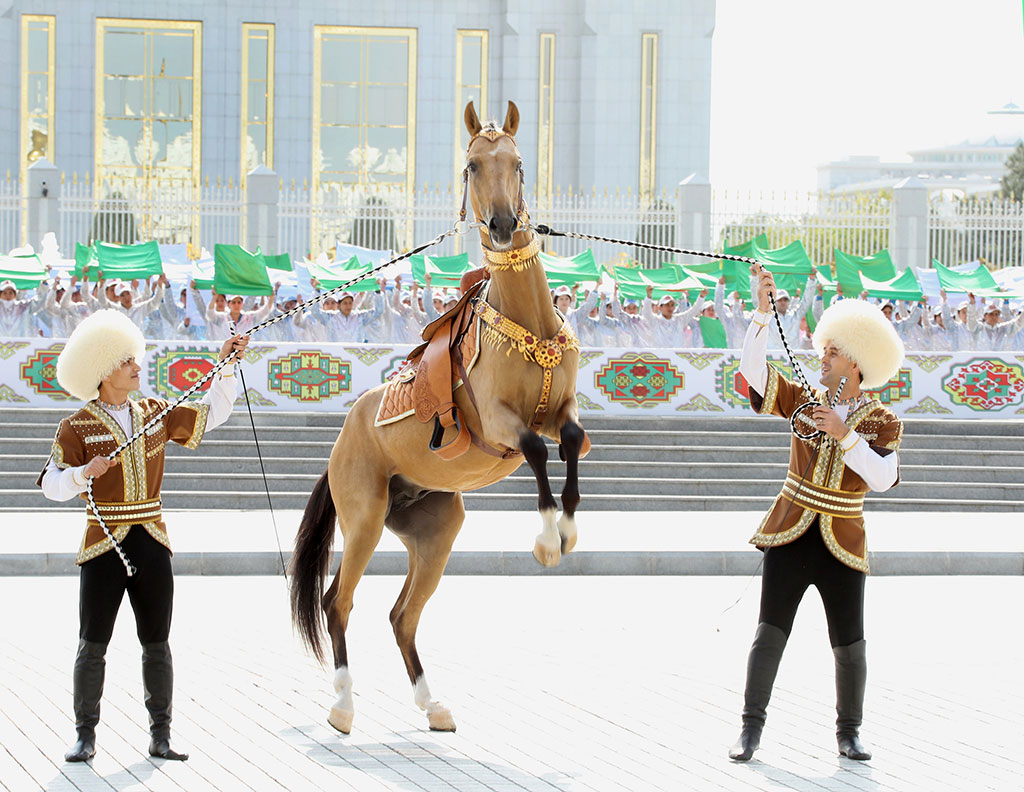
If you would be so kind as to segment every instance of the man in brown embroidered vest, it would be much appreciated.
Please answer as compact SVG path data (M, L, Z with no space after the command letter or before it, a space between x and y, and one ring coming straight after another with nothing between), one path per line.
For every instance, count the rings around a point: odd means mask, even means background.
M74 668L74 706L78 739L64 758L71 762L86 761L95 754L95 733L104 683L105 655L123 595L127 592L136 618L137 632L143 651L143 683L151 730L150 756L184 760L188 755L173 751L169 744L173 680L172 661L168 641L171 620L173 585L169 542L162 517L160 496L166 442L171 441L195 449L209 430L228 420L237 394L231 363L222 369L201 401L190 401L172 409L112 461L106 457L169 405L160 398L129 399L129 394L139 388L139 363L146 353L142 332L123 314L105 309L86 318L73 332L57 361L57 381L72 395L87 402L83 408L59 423L50 458L37 482L49 500L86 499L87 479L93 478L93 500L110 533L108 537L87 504L87 527L76 561L81 567L80 604L80 641ZM222 344L221 360L237 349L241 358L249 338L236 336Z
M751 542L765 551L759 622L748 660L741 736L728 755L739 762L749 760L758 746L774 681L799 603L808 586L815 585L823 601L835 663L837 702L837 738L840 754L860 761L872 757L859 740L866 678L866 660L863 619L865 577L869 570L862 509L866 492L887 490L899 482L898 451L904 426L894 414L861 390L881 387L897 372L904 356L903 343L877 306L858 300L842 300L823 312L812 339L821 359L820 381L825 389L813 394L818 406L799 414L800 434L821 433L807 442L793 435L788 475L781 491ZM771 309L769 295L776 291L771 273L761 270L758 275L757 306L744 341L740 370L748 383L751 406L759 413L789 418L809 400L802 388L765 363ZM843 376L848 379L834 403Z

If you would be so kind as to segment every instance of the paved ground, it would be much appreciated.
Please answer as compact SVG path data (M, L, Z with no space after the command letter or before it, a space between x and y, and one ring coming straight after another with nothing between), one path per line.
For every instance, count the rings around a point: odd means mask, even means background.
M544 571L531 556L535 537L541 526L536 511L469 511L446 571L450 575L750 575L758 568L762 555L747 543L763 516L762 512L580 512L578 548L557 568ZM1024 533L1020 529L1019 513L869 512L866 517L873 575L1024 575ZM302 513L291 509L275 511L277 534L269 511L204 511L168 510L165 514L179 575L235 575L274 574L281 569L279 546L288 558ZM0 528L0 575L78 574L73 559L85 529L81 506L65 511L3 513ZM368 571L372 574L405 574L408 555L398 539L386 530Z
M88 766L65 765L60 758L73 732L70 687L77 621L77 580L69 577L0 578L4 640L0 647L0 787L12 790L444 790L533 790L548 792L651 790L1019 790L1024 786L1019 754L1024 726L1023 649L1019 613L1024 577L882 577L868 580L869 685L863 736L877 757L866 764L835 756L832 666L822 609L813 591L806 598L781 670L762 749L749 765L730 764L724 753L736 735L745 660L756 617L758 582L742 577L446 577L420 624L420 647L434 694L452 707L459 727L456 734L431 733L416 707L386 618L401 578L375 575L361 582L349 635L357 708L353 733L344 738L324 723L333 696L326 673L305 655L290 632L284 580L270 577L179 577L173 637L177 675L175 742L193 752L187 764L165 763L144 756L147 740L137 646L127 604L111 646L97 758Z

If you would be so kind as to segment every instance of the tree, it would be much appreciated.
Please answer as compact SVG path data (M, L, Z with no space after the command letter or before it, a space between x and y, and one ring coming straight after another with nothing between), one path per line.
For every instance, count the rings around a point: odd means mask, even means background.
M1024 200L1024 142L1018 142L1017 146L1006 162L1007 173L1001 178L1001 191L1015 201Z

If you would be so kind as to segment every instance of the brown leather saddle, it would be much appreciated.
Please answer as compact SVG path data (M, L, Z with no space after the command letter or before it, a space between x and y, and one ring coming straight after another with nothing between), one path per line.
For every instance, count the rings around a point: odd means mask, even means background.
M483 290L485 281L481 279L464 291L461 297L454 307L425 327L421 335L425 342L410 352L407 365L417 367L413 384L413 403L415 416L422 423L435 422L429 448L444 460L455 459L466 452L473 439L454 400L454 389L461 379L466 385L465 366L462 357L462 341L476 318L470 301ZM455 438L443 443L445 430L452 427L456 430Z

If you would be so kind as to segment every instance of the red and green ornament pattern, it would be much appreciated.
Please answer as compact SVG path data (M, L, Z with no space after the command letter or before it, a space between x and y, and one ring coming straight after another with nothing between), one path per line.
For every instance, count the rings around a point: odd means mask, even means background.
M684 386L684 375L676 369L669 360L660 358L650 353L628 353L624 357L610 359L601 370L595 374L595 385L611 402L630 407L650 407L669 402L674 394Z
M152 355L148 367L148 381L153 392L163 398L170 400L176 399L193 386L215 366L219 358L219 350L194 347L165 348L161 353ZM196 394L207 391L212 383L212 377L197 390Z
M339 395L350 391L352 386L351 365L345 361L320 351L311 350L298 352L271 360L268 365L268 385L270 390L304 403L325 401Z
M73 398L57 383L56 368L57 360L64 345L59 343L44 349L38 349L25 360L20 366L20 376L23 381L28 384L34 393L47 396L55 400L65 401Z
M964 405L975 411L988 411L999 410L1019 402L1024 391L1024 371L1021 366L998 359L976 358L962 364L953 365L950 371L942 381L942 388L949 396L954 405Z

